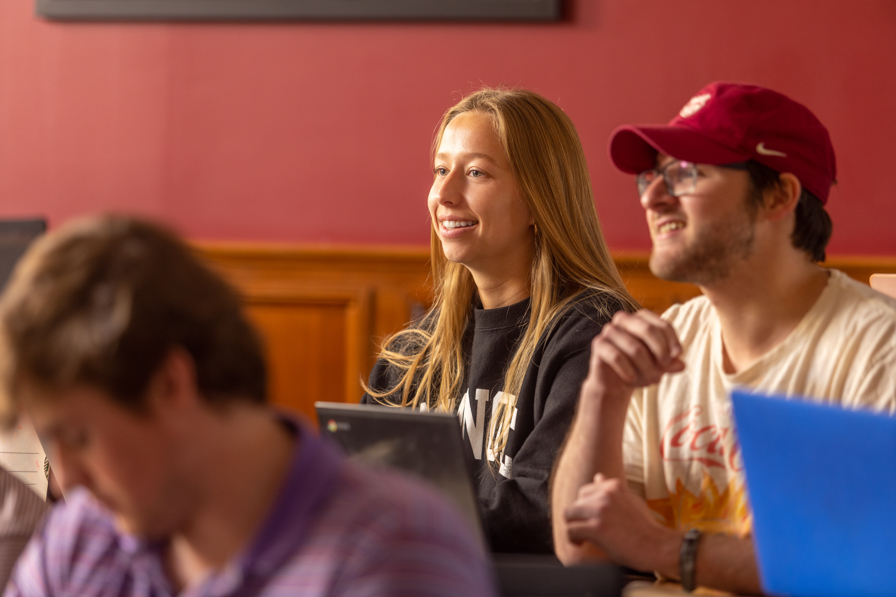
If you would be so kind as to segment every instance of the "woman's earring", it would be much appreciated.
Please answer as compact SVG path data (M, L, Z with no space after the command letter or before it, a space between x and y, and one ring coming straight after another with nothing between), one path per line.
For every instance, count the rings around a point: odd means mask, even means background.
M534 235L538 236L538 232L537 223L533 223L534 233Z

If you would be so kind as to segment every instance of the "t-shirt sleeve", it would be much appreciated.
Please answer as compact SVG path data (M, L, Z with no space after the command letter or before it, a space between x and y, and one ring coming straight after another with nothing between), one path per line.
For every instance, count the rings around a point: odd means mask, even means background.
M896 365L896 350L892 348L883 352L878 352L866 369L865 373L857 381L857 387L844 398L844 403L848 406L859 408L867 408L879 412L891 414L896 413Z
M857 301L853 296L847 296L840 301L848 304L838 313L837 323L831 325L840 330L843 342L828 347L828 354L832 356L831 370L847 372L847 381L839 396L845 406L892 414L896 412L896 336L896 321L890 299Z

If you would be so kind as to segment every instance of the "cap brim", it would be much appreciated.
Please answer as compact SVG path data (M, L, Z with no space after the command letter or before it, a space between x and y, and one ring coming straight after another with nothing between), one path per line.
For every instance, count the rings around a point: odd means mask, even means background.
M655 167L656 154L659 152L681 160L714 165L739 162L750 158L750 154L737 152L687 128L670 126L621 126L612 133L609 146L610 158L617 168L627 173L636 174Z

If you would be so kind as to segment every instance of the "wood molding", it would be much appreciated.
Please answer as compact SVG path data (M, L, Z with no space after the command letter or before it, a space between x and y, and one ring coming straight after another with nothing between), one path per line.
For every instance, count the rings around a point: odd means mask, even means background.
M699 290L695 285L668 281L657 279L650 271L648 263L649 253L618 253L613 256L624 283L632 296L644 307L659 313L664 311L673 304L684 302L700 294Z
M660 313L675 303L684 302L700 294L699 288L691 284L672 282L656 278L649 270L649 252L622 252L614 254L614 260L630 293L645 307ZM896 257L858 256L834 256L821 265L827 268L840 270L854 279L867 285L872 274L877 273L896 273Z
M199 253L237 289L245 300L247 311L266 341L270 371L270 390L272 402L301 412L313 420L315 400L357 402L362 392L360 383L369 373L382 340L405 326L430 303L429 248L422 247L303 246L201 243L195 245ZM656 279L649 270L647 252L615 253L614 258L629 292L645 307L660 313L673 304L683 302L699 294L697 286ZM896 257L851 257L833 257L824 264L867 284L871 273L896 273Z
M871 275L875 273L896 273L896 258L889 256L836 256L823 263L824 267L841 270L854 279L863 283L868 284Z
M299 411L313 420L315 401L358 401L361 395L361 380L366 379L382 339L407 325L415 313L422 312L430 300L428 249L400 247L340 247L221 244L204 243L197 245L198 252L242 294L249 315L265 340L270 370L271 402Z

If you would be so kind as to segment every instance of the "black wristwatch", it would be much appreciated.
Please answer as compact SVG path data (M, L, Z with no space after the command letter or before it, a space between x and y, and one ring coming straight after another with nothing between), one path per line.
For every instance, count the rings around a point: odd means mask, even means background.
M696 556L698 544L702 534L698 529L692 528L685 533L680 549L679 556L679 569L682 587L685 591L692 592L696 587Z

